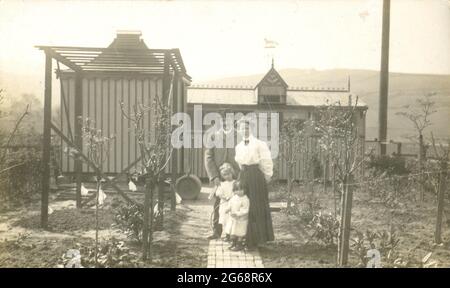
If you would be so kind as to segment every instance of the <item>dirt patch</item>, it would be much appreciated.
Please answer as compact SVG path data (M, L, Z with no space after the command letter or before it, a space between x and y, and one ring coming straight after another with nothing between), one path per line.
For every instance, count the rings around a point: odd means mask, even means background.
M415 202L412 197L401 199L396 207L386 207L383 203L372 198L363 191L355 191L352 212L352 228L351 237L355 237L355 230L363 232L369 230L377 232L394 230L400 240L397 251L402 259L407 260L415 267L419 267L421 259L430 252L432 252L431 260L437 261L439 267L450 267L450 228L444 221L442 237L445 242L441 245L434 244L434 235L437 206L435 198L431 195L427 195L427 201L423 203ZM312 238L313 231L306 223L302 222L298 216L288 215L282 211L280 212L272 212L276 240L262 247L261 252L265 267L335 267L337 250L332 247L327 247ZM333 196L329 188L326 193L322 193L322 188L318 187L315 191L315 197L319 200L322 213L334 213L334 205ZM355 267L360 263L356 253L352 251L349 256L349 266ZM271 192L278 201L283 195L283 190ZM295 187L294 195L304 195L304 190L300 187Z
M95 247L95 210L91 208L81 209L74 208L74 201L59 202L55 201L50 205L56 209L49 217L49 227L48 231L40 229L39 205L32 206L29 211L17 210L1 216L2 228L0 232L0 250L0 267L56 267L62 264L62 255L69 249L79 249L82 253L82 263L93 268L91 257L86 254ZM129 263L121 263L114 267L206 267L208 242L205 237L209 230L208 218L210 206L203 196L198 200L178 205L176 211L170 211L168 205L165 210L163 230L154 232L151 252L152 260L144 263L141 259L141 245L135 241L129 239L114 227L114 216L117 205L109 205L112 203L121 202L120 197L116 195L109 197L107 205L99 211L99 240L101 247L115 239L122 242L134 257Z
M96 229L95 210L93 209L65 209L55 211L49 216L48 223L48 231L63 233L73 231L87 231ZM40 219L39 214L35 216L29 216L20 219L12 224L13 226L17 226L28 229L40 229ZM105 210L100 208L98 215L99 221L99 229L101 230L108 229L114 223L113 219L114 215L110 209Z

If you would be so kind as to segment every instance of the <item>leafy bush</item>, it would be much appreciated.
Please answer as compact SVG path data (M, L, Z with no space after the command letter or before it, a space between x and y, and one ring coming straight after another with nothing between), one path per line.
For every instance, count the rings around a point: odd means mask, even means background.
M98 267L103 268L129 268L138 267L138 257L135 253L131 252L129 248L126 247L124 242L113 237L106 241L103 241L97 255L98 259ZM81 263L83 267L96 267L95 258L95 248L90 246L82 246L80 250L81 254Z
M376 156L372 155L369 159L367 166L369 169L373 169L376 174L381 174L385 173L388 175L404 175L410 173L410 170L407 168L405 159L397 156L388 156L384 155Z
M339 231L339 226L340 226L339 222L334 215L330 214L325 214L320 212L315 214L308 226L314 230L313 237L317 240L323 243L327 246L333 246L337 244L337 240Z
M358 266L362 267L366 267L368 259L367 258L367 253L368 249L366 244L366 240L363 233L359 231L355 231L356 236L351 239L351 246L350 246L353 252L354 253L358 256L359 260Z
M387 262L389 263L393 263L397 257L398 255L397 251L396 251L399 245L400 241L400 240L397 235L394 231L383 231L377 233L377 237L379 240L379 250L381 254L381 255L385 257Z
M371 198L378 199L382 204L388 208L398 208L402 203L406 203L406 200L414 200L418 185L417 178L411 175L399 176L401 175L390 175L386 172L379 175L373 173L369 173L368 177L366 177L364 181L370 184L363 186L371 197Z
M143 220L144 218L143 213L143 209L136 205L130 204L119 206L115 215L114 220L117 228L126 234L128 238L132 239L140 243L142 240L142 231L144 224Z
M366 267L368 260L367 255L368 249L377 249L380 253L382 259L383 266L393 266L397 258L398 260L398 254L397 249L400 242L394 230L389 232L385 230L379 232L368 230L364 233L360 231L355 230L354 234L357 235L351 239L351 246L352 252L358 256L359 260L358 266Z
M323 175L323 168L319 158L317 154L314 154L311 158L311 167L313 174L314 179L317 179L322 177Z
M21 148L19 149L9 151L5 158L5 162L0 164L0 170L4 170L0 175L0 208L7 208L11 205L21 205L30 202L34 197L39 195L41 184L42 172L41 151L38 149L34 149L30 148L26 149Z
M399 257L395 259L392 265L393 267L398 268L407 268L411 267L420 268L437 268L439 264L437 260L431 260L432 252L427 253L423 258L419 259L417 255L414 254L414 251L410 251L405 257Z
M321 208L320 203L318 198L313 195L310 195L305 198L302 198L296 195L296 196L292 197L293 203L292 207L291 207L286 211L290 214L298 216L300 221L306 224L308 224L313 220L314 216L318 213Z
M423 162L423 173L424 171L423 177L419 177L420 170L419 166L419 162L416 158L412 160L407 162L407 167L411 170L413 175L415 175L411 180L415 181L417 186L422 185L425 191L433 194L437 195L438 186L440 174L438 173L442 170L440 166L438 161L435 161L431 159L427 159L427 160Z

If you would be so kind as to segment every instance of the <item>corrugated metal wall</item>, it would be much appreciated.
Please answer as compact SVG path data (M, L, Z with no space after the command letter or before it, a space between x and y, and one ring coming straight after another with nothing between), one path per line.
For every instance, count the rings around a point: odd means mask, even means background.
M102 136L108 136L115 135L115 137L109 144L108 150L109 156L103 163L103 171L106 173L118 173L135 161L140 155L139 149L135 139L134 130L132 126L132 122L122 116L120 104L123 101L127 114L133 114L132 107L138 103L142 103L145 105L151 105L157 95L161 97L163 90L162 77L136 78L87 77L82 79L82 87L83 119L89 118L94 121L97 128L102 130ZM72 133L74 133L75 81L73 77L65 77L61 79L61 102L64 95L65 97L69 113L69 117ZM66 153L62 153L61 160L61 165L63 172L74 172L74 160ZM69 131L65 110L61 103L61 116L60 123L62 131L67 136ZM150 112L144 116L144 129L147 131L151 130L153 118ZM87 165L83 163L83 172L92 172ZM62 141L61 143L63 151L67 148L67 144ZM88 152L84 144L83 149L84 153ZM181 92L184 89L177 89ZM182 81L178 81L182 85Z
M321 164L322 169L326 164L326 172L327 180L331 180L332 174L330 164L325 160L326 155L319 145L317 137L311 137L307 139L305 146L305 152L301 154L295 166L293 175L296 180L306 180L308 176L308 172L311 167L311 156L316 155ZM196 175L201 178L208 178L204 165L204 154L205 148L200 148L196 149L185 149L185 171L191 171L191 173ZM274 179L287 179L287 167L286 162L280 154L274 161ZM362 137L359 142L361 143L360 150L360 156L364 155L364 139ZM359 172L362 173L361 169Z

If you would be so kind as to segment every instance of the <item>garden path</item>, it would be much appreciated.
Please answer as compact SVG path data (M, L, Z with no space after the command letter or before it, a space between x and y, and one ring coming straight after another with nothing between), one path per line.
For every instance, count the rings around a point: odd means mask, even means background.
M252 251L231 251L228 249L229 243L224 242L220 239L209 241L207 268L264 268L262 260L258 250ZM183 201L183 204L191 210L187 215L188 219L182 224L181 229L184 227L191 229L194 223L201 226L196 232L206 232L205 237L211 232L211 220L212 204L211 200L208 200L208 196L212 188L204 186L197 200L193 201Z

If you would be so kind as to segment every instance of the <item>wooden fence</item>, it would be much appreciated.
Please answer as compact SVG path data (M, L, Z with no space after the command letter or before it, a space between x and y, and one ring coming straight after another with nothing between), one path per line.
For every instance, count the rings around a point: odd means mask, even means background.
M396 155L405 158L417 158L419 153L419 144L412 142L391 142L386 144L386 155ZM372 153L374 155L380 155L380 144L378 141L370 140L366 140L365 143L366 148L365 151L366 154ZM426 157L429 159L436 159L435 151L429 144L426 149ZM443 146L447 148L447 143Z

